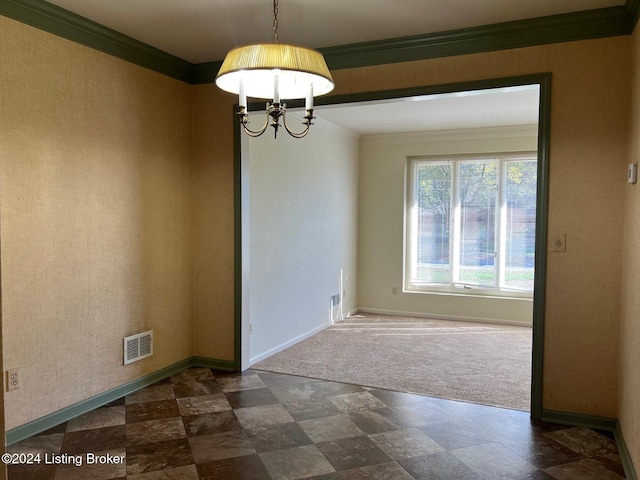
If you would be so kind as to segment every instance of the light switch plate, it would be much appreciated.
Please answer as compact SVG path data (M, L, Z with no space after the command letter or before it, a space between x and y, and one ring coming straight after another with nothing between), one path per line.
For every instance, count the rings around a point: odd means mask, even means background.
M637 163L633 163L628 165L628 182L629 184L633 184L637 183L638 164Z

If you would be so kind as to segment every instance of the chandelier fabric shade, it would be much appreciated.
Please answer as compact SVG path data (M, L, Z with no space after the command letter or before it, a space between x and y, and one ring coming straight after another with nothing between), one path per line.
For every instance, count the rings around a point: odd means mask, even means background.
M277 95L281 99L307 98L311 88L312 96L319 96L330 92L335 86L329 70L321 53L313 49L288 44L274 43L262 43L237 47L228 52L216 78L216 85L224 91L240 95L243 86L245 96L263 99L274 99Z

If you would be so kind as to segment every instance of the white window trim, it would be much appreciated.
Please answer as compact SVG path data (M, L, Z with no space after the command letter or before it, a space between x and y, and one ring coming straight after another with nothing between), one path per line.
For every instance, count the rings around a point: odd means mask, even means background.
M404 208L404 270L403 293L414 293L440 294L502 298L533 299L533 292L527 292L498 287L494 288L479 287L460 283L443 284L427 283L421 286L416 286L415 282L411 282L416 264L411 260L417 256L417 246L416 237L412 231L412 226L416 224L417 214L417 193L415 187L415 164L419 162L431 162L435 164L453 164L457 170L454 176L455 181L452 190L452 210L460 208L457 192L460 178L460 161L469 160L499 160L498 179L498 201L496 207L496 236L500 253L506 250L506 232L504 228L507 213L506 194L502 179L505 175L508 161L521 160L538 161L536 151L514 153L510 152L471 154L465 155L431 156L425 155L407 157L406 168L406 194ZM451 272L451 278L455 278L453 269L459 267L458 255L460 249L455 247L460 237L459 232L452 234L453 240L450 244ZM498 260L496 270L498 285L503 284L505 272L506 257L502 255L497 255ZM452 214L452 229L460 230L460 222L453 221L456 215Z

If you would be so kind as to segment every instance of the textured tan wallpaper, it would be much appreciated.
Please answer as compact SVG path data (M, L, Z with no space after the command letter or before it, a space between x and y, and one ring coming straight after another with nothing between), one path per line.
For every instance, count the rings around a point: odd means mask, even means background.
M6 389L6 376L4 372L4 366L2 346L2 302L1 297L2 287L0 281L0 372L2 372L3 381L0 381L0 407L0 431L2 435L0 439L0 453L4 453L6 450L6 436L4 435L5 429L5 424L4 393ZM7 468L4 463L0 463L0 480L6 480L7 472ZM1 274L1 259L0 257L0 276ZM1 237L1 231L0 233L0 239Z
M629 57L630 37L610 38L397 64L335 71L336 94L381 90L546 72L552 72L552 95L549 232L567 233L567 253L549 255L548 262L543 405L548 409L616 417L617 405L621 261L630 79ZM231 193L233 150L231 131L220 137L221 130L204 126L202 118L210 119L218 112L222 130L231 122L227 113L234 99L217 91L215 85L196 87L197 108L195 118L197 192L207 192L207 201L220 207L213 220L196 228L201 250L215 237L227 246L208 262L218 269L214 274L209 266L198 267L208 283L196 281L194 287L202 305L195 318L196 332L203 340L220 333L215 345L225 345L221 352L230 356L233 339L231 325L232 295L224 296L217 288L226 289L232 277L232 224ZM201 340L195 350L214 357L217 349ZM216 318L205 306L205 295L216 295L207 301L224 313Z
M635 467L636 472L640 472L640 294L640 259L638 255L640 251L640 184L625 185L626 199L625 236L622 286L622 295L620 375L620 387L619 418L624 437ZM640 78L638 74L640 70L640 32L636 31L633 37L632 63L633 69L631 133L628 163L638 163L640 159Z
M549 229L550 233L567 233L567 254L549 254L547 286L547 326L545 332L545 354L544 405L548 408L613 417L617 416L617 398L621 270L626 160L629 130L630 68L629 60L630 37L587 42L565 45L551 46L551 69L554 73L552 98Z
M0 16L0 189L4 368L20 368L21 389L5 394L6 425L9 429L179 361L192 356L191 321L191 86L7 19ZM154 329L154 357L123 367L123 336Z
M234 116L233 105L237 98L221 91L215 85L193 86L193 158L194 238L193 303L194 319L193 338L195 355L231 361L234 357L234 202L233 120Z

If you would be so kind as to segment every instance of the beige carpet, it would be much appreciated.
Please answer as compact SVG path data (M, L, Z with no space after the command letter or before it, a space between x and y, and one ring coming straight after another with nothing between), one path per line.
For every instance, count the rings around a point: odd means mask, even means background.
M524 327L366 314L360 314L349 318L301 342L254 365L256 369L415 393L444 398L498 406L528 411L530 407L532 328Z

